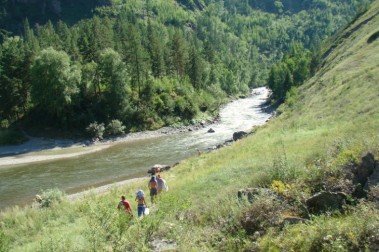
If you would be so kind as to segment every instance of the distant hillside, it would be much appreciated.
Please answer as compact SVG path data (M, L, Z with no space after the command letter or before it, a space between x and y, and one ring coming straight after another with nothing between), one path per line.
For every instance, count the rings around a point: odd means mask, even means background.
M32 25L37 24L44 25L49 20L56 22L61 19L68 24L73 24L82 19L91 17L95 8L101 6L105 6L110 5L111 1L109 0L54 0L50 1L32 0L5 0L0 2L0 29L11 31L17 34L21 34L24 28L23 24L26 18L27 18Z

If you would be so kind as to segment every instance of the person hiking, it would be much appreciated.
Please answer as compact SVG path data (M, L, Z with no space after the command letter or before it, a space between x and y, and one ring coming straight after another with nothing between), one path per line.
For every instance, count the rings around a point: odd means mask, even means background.
M141 218L145 215L145 208L147 208L148 207L145 200L144 196L144 192L141 190L140 190L136 192L136 196L135 201L139 202L138 203L137 209L138 217Z
M158 185L157 188L157 192L159 195L164 188L167 192L168 190L168 186L166 180L162 178L160 174L158 174L157 177L157 181Z
M129 201L126 200L125 196L121 196L121 200L118 205L117 208L119 209L123 209L124 211L132 216L133 216L132 210Z
M151 200L151 204L154 204L154 200L157 194L157 192L158 184L156 179L155 176L152 176L148 184L148 187L150 191Z

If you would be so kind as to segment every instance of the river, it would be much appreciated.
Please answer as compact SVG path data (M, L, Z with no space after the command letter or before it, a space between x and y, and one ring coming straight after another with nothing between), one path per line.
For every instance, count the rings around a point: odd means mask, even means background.
M156 164L165 164L170 165L196 154L198 150L205 150L231 139L234 132L239 131L248 131L254 126L264 124L271 115L261 109L267 99L269 92L265 87L252 90L252 95L246 98L233 101L224 106L220 112L220 122L196 131L186 132L152 138L136 139L130 141L117 143L106 149L98 152L60 160L39 162L10 166L0 169L0 209L15 205L25 205L31 203L35 195L42 190L53 188L58 188L68 194L78 192L86 189L133 178L147 176L147 169ZM214 129L215 133L208 133L209 128Z

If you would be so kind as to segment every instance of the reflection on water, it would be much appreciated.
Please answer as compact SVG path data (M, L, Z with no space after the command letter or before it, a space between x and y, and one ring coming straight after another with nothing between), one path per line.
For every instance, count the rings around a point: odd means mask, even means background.
M42 190L56 187L68 193L76 192L84 189L130 178L146 176L147 169L155 164L166 164L171 165L190 156L195 154L197 149L203 150L231 139L234 132L244 130L250 130L253 126L264 124L270 115L261 110L261 106L267 98L268 90L264 88L253 89L254 95L250 97L234 101L226 105L220 112L220 122L203 129L196 131L148 139L136 140L117 144L103 151L68 159L20 165L0 170L0 209L14 204L23 205L31 202L35 194ZM215 134L207 132L210 127L215 130Z

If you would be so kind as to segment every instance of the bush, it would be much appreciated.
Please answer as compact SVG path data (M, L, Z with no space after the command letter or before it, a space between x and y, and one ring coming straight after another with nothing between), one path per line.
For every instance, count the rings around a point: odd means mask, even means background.
M291 87L289 91L287 91L285 99L286 103L289 108L293 108L299 99L299 96L298 91L296 87Z
M27 139L22 132L10 129L3 129L5 130L0 129L0 145L11 145L20 144L26 141Z
M107 125L106 130L106 134L109 135L117 135L124 134L125 132L125 128L126 128L122 123L122 122L116 119L114 120L113 120Z
M192 100L188 97L178 97L175 103L175 114L179 116L183 119L191 119L196 115L198 111L197 110L196 104L194 104Z
M10 124L9 126L9 121L5 119L3 120L1 120L0 123L0 129L5 129L9 128Z
M90 137L95 138L97 138L102 139L105 131L104 123L100 123L99 125L96 121L92 123L86 128L86 130Z
M40 207L45 208L49 207L53 204L57 202L61 202L63 197L66 194L60 190L56 188L52 189L49 189L45 191L41 191L40 195L37 195L37 200L40 205Z
M279 219L283 211L285 211L286 205L280 202L270 195L264 195L257 197L249 209L243 215L241 220L241 224L248 234L254 234L256 231L262 234L266 232L270 227L277 226L279 223Z

